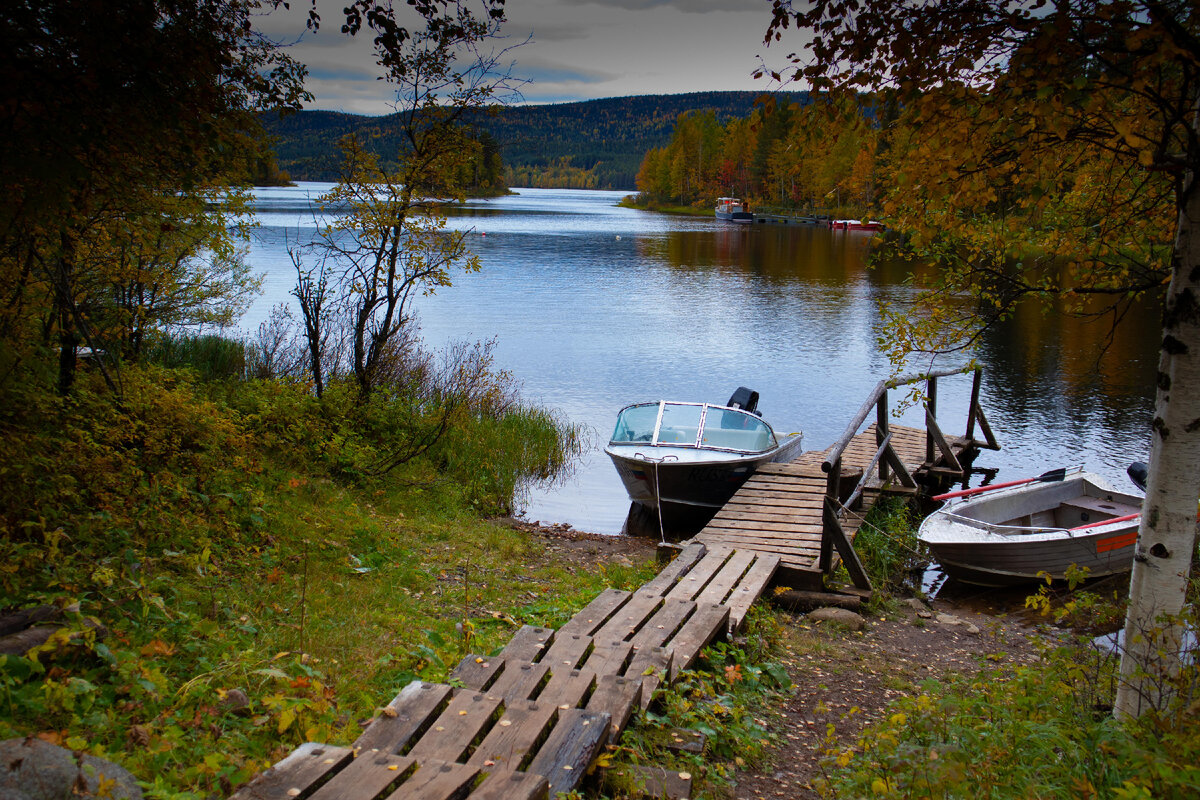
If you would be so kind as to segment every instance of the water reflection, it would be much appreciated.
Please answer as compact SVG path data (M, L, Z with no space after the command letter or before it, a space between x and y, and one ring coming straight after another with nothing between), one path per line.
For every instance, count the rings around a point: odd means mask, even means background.
M528 517L602 533L618 533L629 507L616 472L601 451L618 409L632 402L665 399L723 402L739 384L761 392L763 413L779 431L805 430L807 449L831 445L879 379L888 377L889 366L877 347L880 304L900 303L912 295L907 264L865 269L869 235L805 226L736 226L710 219L643 213L616 206L623 193L524 189L515 196L471 203L451 214L450 225L465 232L484 269L419 302L423 336L428 345L497 337L497 363L522 381L526 398L557 409L592 432L593 447L567 485L533 491L526 507ZM1038 474L1053 466L1082 464L1119 482L1128 462L1146 455L1158 334L1154 307L1137 310L1102 355L1105 327L1042 312L1031 305L985 335L981 350L986 414L1004 449L983 454L975 466L1000 470L1004 477ZM265 226L251 248L252 263L267 274L266 294L242 323L254 329L276 302L287 302L294 275L285 245L312 237L317 224L307 200L323 187L306 186L270 191L260 211ZM940 385L939 400L949 432L962 432L970 380ZM898 421L920 422L920 409L909 408Z

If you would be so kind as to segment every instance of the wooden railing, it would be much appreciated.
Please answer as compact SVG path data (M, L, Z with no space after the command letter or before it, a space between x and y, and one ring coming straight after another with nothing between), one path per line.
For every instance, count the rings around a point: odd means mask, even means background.
M820 569L827 573L832 565L832 551L836 548L856 586L870 590L870 583L839 521L845 510L855 505L866 488L871 485L896 491L917 492L917 482L892 445L893 435L890 425L889 391L925 381L925 415L926 449L924 462L919 466L924 474L947 477L963 477L964 470L951 442L946 438L937 419L937 379L973 373L973 382L967 417L966 430L962 443L969 448L1000 449L980 404L982 372L978 367L929 372L880 382L855 416L842 435L829 450L821 468L827 475L823 515ZM842 466L843 454L870 414L873 407L875 411L877 449L849 496L842 500L841 489L845 477ZM977 425L984 437L981 442L973 438Z

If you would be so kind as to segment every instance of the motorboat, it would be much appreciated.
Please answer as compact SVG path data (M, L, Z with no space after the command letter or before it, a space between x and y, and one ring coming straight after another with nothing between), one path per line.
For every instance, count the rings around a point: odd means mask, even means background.
M744 202L734 197L719 197L715 207L715 215L717 219L743 224L754 223L753 214L748 211Z
M1078 470L1070 473L1061 468L1036 477L935 496L946 503L923 521L917 533L947 575L965 582L987 586L1003 586L1037 581L1046 577L1064 580L1070 567L1086 568L1089 578L1128 572L1132 567L1142 501L1141 497L1117 491L1100 476Z
M791 460L799 454L803 438L801 431L779 436L757 411L759 393L740 386L726 405L667 401L634 404L621 409L605 452L612 460L632 501L653 509L702 510L716 511L724 505L761 464Z

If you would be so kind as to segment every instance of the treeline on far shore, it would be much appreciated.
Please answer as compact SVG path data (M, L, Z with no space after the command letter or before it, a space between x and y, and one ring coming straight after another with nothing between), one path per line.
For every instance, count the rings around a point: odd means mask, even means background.
M652 207L710 206L716 197L733 196L749 201L756 208L768 207L863 217L878 213L882 168L888 155L888 130L880 120L881 105L866 97L839 99L806 95L796 101L765 102L745 116L723 122L710 112L687 112L677 118L670 143L647 151L636 178L640 205Z

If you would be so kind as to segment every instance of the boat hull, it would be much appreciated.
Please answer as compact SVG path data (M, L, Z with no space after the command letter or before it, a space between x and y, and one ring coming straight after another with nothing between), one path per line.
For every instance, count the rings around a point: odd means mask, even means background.
M1062 483L1016 487L961 502L951 502L922 522L919 535L943 571L957 580L985 586L1005 586L1040 581L1045 575L1063 580L1071 568L1086 568L1089 578L1117 574L1130 571L1137 539L1138 518L1123 519L1140 510L1140 498L1114 491L1095 476L1081 474Z
M754 222L754 217L752 213L743 211L735 212L723 212L717 211L715 215L717 219L738 224L750 224Z
M653 509L668 511L718 511L762 464L790 460L799 454L802 437L797 435L784 439L779 446L768 452L739 456L724 452L711 452L693 449L648 447L644 446L610 445L605 450L612 461L631 500Z

